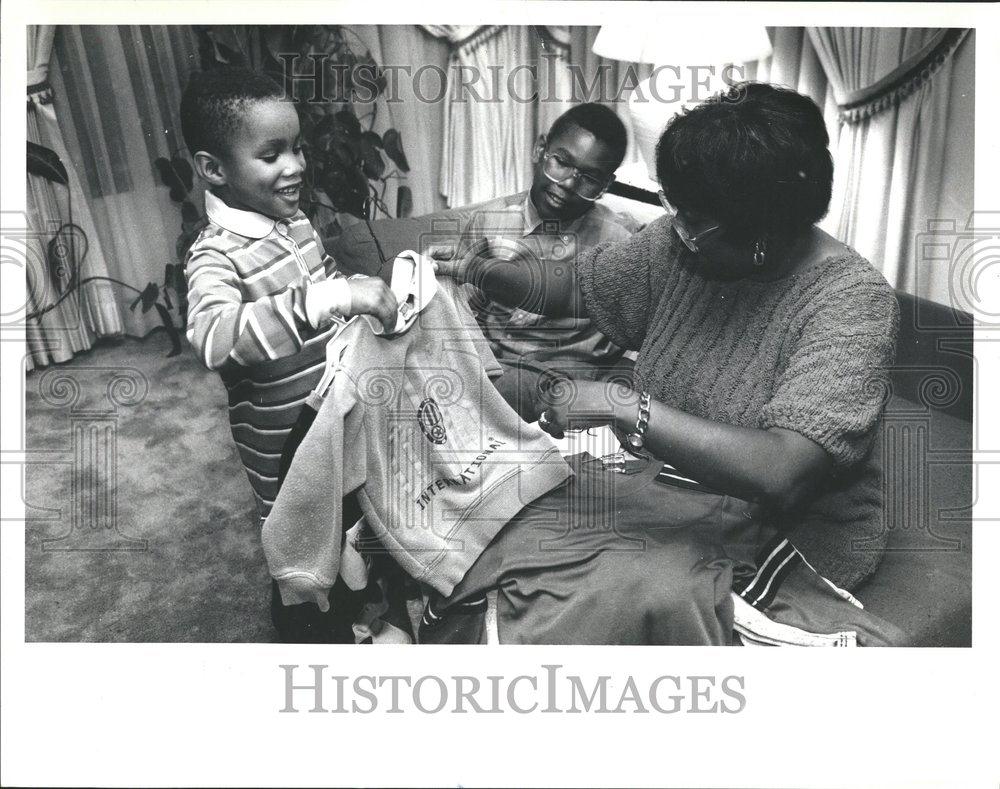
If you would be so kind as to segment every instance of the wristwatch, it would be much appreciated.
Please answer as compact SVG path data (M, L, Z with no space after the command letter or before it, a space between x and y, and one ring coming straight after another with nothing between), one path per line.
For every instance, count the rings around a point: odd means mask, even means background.
M630 451L637 452L643 449L645 441L645 433L647 428L650 415L650 407L651 397L648 392L641 392L638 405L638 415L635 428L631 433L627 434L626 438Z

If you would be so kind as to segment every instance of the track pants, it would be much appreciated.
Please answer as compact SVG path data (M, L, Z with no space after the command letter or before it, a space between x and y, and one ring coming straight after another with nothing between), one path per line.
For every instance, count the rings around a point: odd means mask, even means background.
M813 643L825 645L886 645L899 642L901 635L891 624L869 614L818 575L782 536L764 524L754 506L736 498L675 485L656 463L635 474L611 473L599 460L581 454L569 459L577 475L525 508L496 537L447 599L432 596L424 612L418 639L421 643L485 643L485 594L497 589L497 632L501 643L726 645L734 642L734 630L740 643Z

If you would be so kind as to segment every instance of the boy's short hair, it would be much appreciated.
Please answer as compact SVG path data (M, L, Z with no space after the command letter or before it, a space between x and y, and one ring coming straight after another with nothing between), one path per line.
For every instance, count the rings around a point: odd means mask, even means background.
M286 96L280 85L268 76L240 67L225 66L192 74L184 92L180 106L181 127L186 146L191 155L198 151L205 151L219 156L225 153L243 115L252 103L267 99L280 99Z
M627 144L627 132L624 124L615 112L607 106L592 102L574 105L554 121L549 130L548 138L553 138L573 126L586 130L612 149L614 161L608 163L612 172L620 166L625 156Z

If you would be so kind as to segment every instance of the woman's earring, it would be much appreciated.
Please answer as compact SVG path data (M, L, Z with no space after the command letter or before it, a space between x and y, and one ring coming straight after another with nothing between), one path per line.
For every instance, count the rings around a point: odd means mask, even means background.
M761 267L765 265L766 259L766 240L760 238L755 241L754 245L753 262L755 267Z

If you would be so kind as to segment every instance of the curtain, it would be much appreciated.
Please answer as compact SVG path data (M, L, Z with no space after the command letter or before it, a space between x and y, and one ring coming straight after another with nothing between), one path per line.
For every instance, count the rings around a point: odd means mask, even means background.
M445 207L445 200L438 187L438 176L442 167L442 149L433 142L444 138L445 118L441 102L425 102L421 97L433 97L436 89L429 77L426 85L415 91L413 79L400 70L388 97L380 95L374 107L359 104L357 111L359 115L375 111L375 131L381 135L391 127L400 132L410 171L403 180L389 182L384 199L392 214L396 215L396 194L398 185L407 184L412 195L412 215L416 216L441 210ZM447 42L435 37L420 27L411 25L356 25L346 28L356 34L360 43L369 50L376 62L383 66L410 66L414 72L425 65L442 73L447 66L449 51Z
M537 102L530 100L536 89L536 73L531 72L532 64L537 70L537 44L533 41L531 28L524 26L424 26L427 31L448 41L451 46L443 103L445 122L443 138L440 189L449 207L458 207L527 189L531 180L531 151L537 127ZM481 75L475 87L485 100L477 100L459 87L464 75ZM436 92L437 86L430 84L423 88L425 94ZM492 73L499 74L499 85L493 85Z
M157 157L169 157L183 148L178 113L181 92L190 72L199 66L196 37L189 26L59 26L50 76L55 93L56 114L71 160L78 166L97 233L90 242L99 244L109 275L141 290L150 282L163 283L165 265L176 261L175 244L181 228L180 207L170 199L168 189L160 183L153 163ZM120 287L113 291L126 333L141 337L161 324L157 313L128 309L136 294Z
M949 274L945 267L918 266L918 237L937 220L954 221L961 229L971 213L973 192L973 89L974 43L972 32L931 29L864 28L808 28L809 37L836 95L841 125L834 156L836 166L831 212L823 227L875 263L894 287L941 302L950 301Z
M804 27L768 27L768 33L771 39L773 51L770 57L746 64L746 79L790 88L811 98L823 112L831 142L831 151L835 151L841 125L834 90L824 71L818 55L807 32Z
M537 133L547 133L553 122L576 102L572 101L573 81L570 65L571 39L572 28L568 26L533 26L538 49L538 72L537 83L539 96L537 106Z
M645 80L652 74L653 68L652 64L639 64L603 58L593 53L593 44L601 27L595 26L575 26L570 28L570 49L569 58L576 70L577 77L576 92L582 100L593 100L607 105L616 111L627 128L628 144L624 163L642 164L642 156L638 141L642 134L628 105L629 87L634 87L636 80ZM589 97L585 95L586 90L580 79L588 86L595 85Z
M43 313L26 322L27 369L68 360L76 353L91 347L95 337L119 334L122 330L120 315L108 282L85 282L63 298L63 290L70 285L70 277L52 273L49 263L49 249L53 242L67 251L66 260L72 259L78 281L107 274L103 253L74 164L64 145L53 102L53 89L49 79L49 62L56 30L55 26L29 26L27 30L27 141L49 148L58 156L66 170L68 185L56 184L46 178L29 173L27 177L27 226L26 231L28 314ZM65 227L70 221L80 229Z

